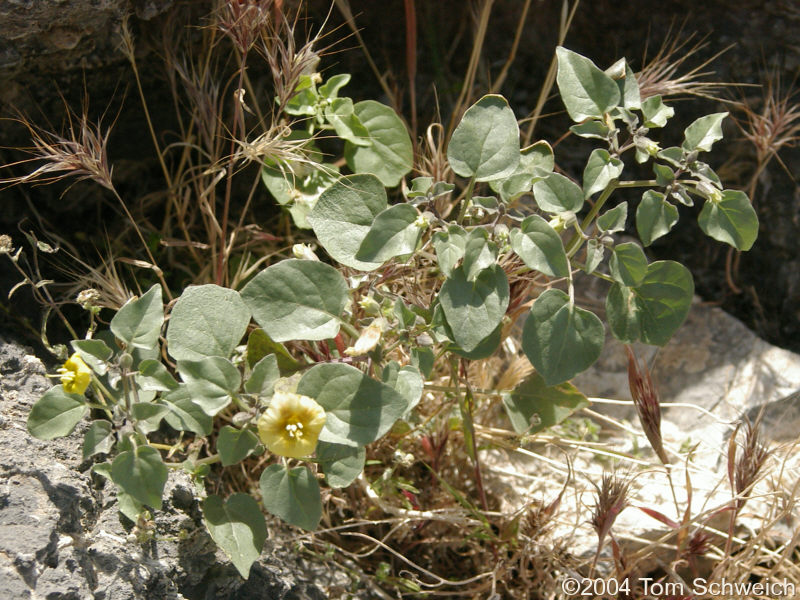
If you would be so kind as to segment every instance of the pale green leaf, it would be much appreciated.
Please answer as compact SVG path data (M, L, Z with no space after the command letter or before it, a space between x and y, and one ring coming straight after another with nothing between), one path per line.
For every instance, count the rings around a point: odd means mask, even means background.
M467 110L452 135L447 150L448 161L453 171L462 177L473 178L478 182L502 178L512 174L520 161L519 130L516 118L506 99L498 95L486 95L480 99Z
M321 340L335 337L339 330L341 316L348 300L348 290L346 280L334 267L318 261L295 259L289 259L277 263L260 272L242 289L241 296L256 321L273 341L278 342L293 340Z

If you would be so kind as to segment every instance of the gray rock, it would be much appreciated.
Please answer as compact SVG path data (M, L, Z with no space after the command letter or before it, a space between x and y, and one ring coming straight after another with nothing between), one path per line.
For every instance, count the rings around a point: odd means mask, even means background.
M360 586L344 568L306 559L295 550L295 534L276 520L269 520L269 536L260 560L253 565L249 579L244 582L226 556L216 547L204 527L199 504L194 495L192 482L184 472L172 471L165 489L163 509L154 513L146 528L149 534L137 539L119 517L114 487L89 476L89 464L81 461L82 434L87 425L83 422L72 435L44 443L29 436L25 424L30 407L50 385L43 364L23 348L0 338L0 493L0 588L3 599L91 600L202 600L223 599L306 600L351 597L348 592ZM375 597L362 589L356 598Z

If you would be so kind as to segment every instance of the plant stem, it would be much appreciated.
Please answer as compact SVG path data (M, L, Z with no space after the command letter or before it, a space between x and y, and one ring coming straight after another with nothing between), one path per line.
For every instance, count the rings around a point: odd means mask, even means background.
M457 220L458 224L462 224L467 212L469 206L471 202L474 189L476 181L475 180L475 175L471 179L465 192L465 196L461 206Z

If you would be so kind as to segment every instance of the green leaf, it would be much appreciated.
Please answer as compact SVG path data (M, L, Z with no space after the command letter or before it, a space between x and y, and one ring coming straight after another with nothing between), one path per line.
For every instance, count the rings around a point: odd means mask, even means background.
M27 423L28 432L39 440L48 440L69 435L87 412L87 408L85 404L85 398L81 395L64 392L62 385L58 385L47 391L33 406L28 416Z
M229 558L244 579L249 577L251 566L260 556L267 534L266 522L256 500L246 493L236 493L224 501L218 495L211 495L203 501L202 509L205 524L212 538Z
M252 331L248 337L246 353L248 366L252 368L261 360L268 355L275 355L280 373L285 375L294 372L300 368L301 363L292 357L284 345L274 341L268 336L264 330L259 328Z
M241 297L252 312L254 318L272 340L279 342L294 340L321 340L335 337L339 331L341 315L348 301L348 290L346 280L334 267L318 261L295 259L288 259L268 267L253 278L242 290Z
M302 74L292 96L288 102L285 109L286 113L295 116L312 116L316 114L316 106L319 100L319 96L315 85L309 74Z
M292 469L276 464L267 467L262 473L259 483L264 506L268 511L288 523L309 531L316 530L322 514L322 507L319 486L315 477L307 467L296 467Z
M599 318L589 311L576 307L564 291L556 289L549 289L540 295L534 303L523 329L522 346L524 352L548 386L559 384L571 378L591 366L600 355L604 342L604 327Z
M641 105L640 89L635 74L625 59L620 59L624 64L624 71L621 77L614 77L617 83L620 93L623 107L630 110L640 109Z
M338 97L339 90L350 82L351 78L350 74L343 73L341 74L336 74L332 76L323 84L319 86L318 91L320 96L330 100Z
M673 146L659 151L657 157L676 167L681 167L685 156L685 151L679 147Z
M474 349L467 351L455 344L447 344L446 350L469 360L481 360L489 357L496 353L502 338L502 322L487 337L480 341ZM452 331L447 324L447 329L452 337Z
M624 230L626 225L628 206L627 201L621 203L614 208L607 211L598 217L596 222L599 229L607 233L612 233Z
M213 356L200 361L186 360L177 361L177 370L186 384L186 388L193 402L199 406L208 416L213 417L228 405L241 384L241 378L238 368L227 359L221 357Z
M448 145L447 152L448 161L453 171L462 177L473 178L479 182L502 178L512 174L520 161L519 130L516 118L506 99L498 95L486 95L480 99L467 110L453 133Z
M103 420L96 420L92 422L85 435L82 451L82 455L84 460L96 454L107 453L112 449L116 440L113 432L112 425L109 421Z
M552 149L546 141L542 140L525 149L520 156L520 161L513 173L505 178L490 181L489 184L492 190L500 194L502 201L508 203L522 195L531 192L533 184L551 173L554 167L554 157Z
M155 284L141 298L132 298L122 306L112 319L109 327L116 337L129 346L140 348L152 348L156 346L164 319L162 296L162 290L160 284Z
M306 229L310 228L307 217L322 193L334 184L339 178L338 166L323 162L320 154L319 160L310 164L296 161L283 162L279 165L264 164L261 173L262 181L278 203L287 207L297 227ZM287 140L295 136L289 135ZM310 152L311 156L315 156L314 152Z
M722 139L723 135L721 125L723 120L728 116L729 112L724 112L707 115L696 120L685 129L684 134L683 149L689 152L694 151L710 151L713 144L717 141Z
M432 350L427 347L420 347L418 348L412 348L411 364L419 369L422 375L426 378L430 377L434 364L435 357Z
M364 271L375 270L381 262L367 262L356 259L356 255L377 216L388 207L386 192L384 186L378 178L370 174L345 176L323 193L309 215L308 220L320 243L332 258L343 265Z
M220 457L222 466L224 467L236 464L251 454L258 444L259 440L257 436L248 429L240 430L226 424L220 430L216 442L216 447Z
M641 107L643 118L644 126L648 128L659 128L664 127L669 119L674 116L674 109L664 104L660 95L649 97L642 102Z
M547 386L544 380L539 374L534 372L509 393L503 395L503 404L515 431L519 434L533 434L558 424L563 421L576 411L590 405L589 400L570 383L564 383L554 386Z
M229 357L240 342L250 321L251 313L236 291L211 284L187 287L180 296L172 310L167 333L168 352L176 360L200 360L209 356Z
M675 179L675 172L670 167L656 163L653 163L653 170L656 177L656 182L659 187L666 187L672 184Z
M345 143L345 155L348 166L356 173L369 173L375 175L386 187L393 187L399 184L400 180L411 170L413 162L413 151L412 144L405 126L402 121L390 107L372 100L366 100L355 104L353 112L367 130L371 144L367 146L357 146L349 142Z
M419 403L423 391L424 383L422 376L418 368L408 365L401 367L396 361L392 361L385 366L382 373L382 380L405 398L407 405L403 416L407 416L414 407Z
M169 412L162 418L173 428L179 431L190 431L201 436L209 436L213 426L213 420L199 405L194 402L185 384L180 387L162 396L161 401L168 407Z
M495 244L489 240L488 232L482 227L478 227L469 232L466 240L462 267L466 275L468 281L474 281L478 274L486 268L496 263L497 257L497 248Z
M584 194L580 187L565 176L553 172L546 178L535 183L533 187L533 193L537 204L544 211L549 213L578 212L584 204Z
M594 149L589 158L583 173L583 186L585 198L589 198L593 194L603 190L614 180L618 179L623 169L623 164L621 160L611 157L607 150L601 149Z
M647 344L662 346L666 344L687 316L691 304L694 288L691 273L682 265L672 261L657 261L648 266L647 273L641 284L635 288L629 288L616 283L612 285L606 300L606 311L612 334L623 342L630 343L640 340Z
M455 266L464 256L466 245L467 235L466 231L457 225L450 225L445 232L439 231L434 234L432 240L434 248L436 252L438 264L441 271L446 277L450 276Z
M104 375L108 369L108 360L112 357L113 353L111 349L107 346L105 342L99 339L75 340L71 341L72 347L81 357L88 366L99 375Z
M252 394L258 394L259 396L268 397L273 394L273 389L275 382L281 377L277 356L274 354L270 354L261 359L253 368L245 385L245 392Z
M648 189L643 195L636 212L636 225L638 234L644 246L648 246L657 239L668 233L678 221L678 209L673 205L665 200L665 195Z
M325 119L333 126L337 136L348 142L357 146L371 146L372 142L370 138L370 133L355 114L354 111L353 101L349 98L335 98L324 109Z
M568 129L581 138L608 140L611 131L607 125L600 120L593 119L572 126Z
M419 197L426 197L433 186L434 181L433 177L423 176L411 179L411 186L406 195L407 198L411 199Z
M362 472L365 464L366 454L364 447L355 447L325 442L319 442L316 451L316 456L325 475L328 485L332 488L343 488L351 484Z
M163 419L169 412L169 406L162 404L140 402L132 405L131 410L134 420L136 420L138 427L146 435L158 430Z
M414 223L420 215L416 208L409 204L397 204L390 207L378 214L361 244L356 254L356 259L365 262L384 262L394 257L413 253L423 230Z
M557 83L562 100L570 117L576 122L580 122L592 117L601 118L607 113L616 107L620 101L620 92L616 82L596 66L591 60L560 46L556 50L558 64Z
M642 249L635 243L630 242L617 245L613 250L609 263L609 267L610 273L613 279L623 285L631 287L636 287L642 283L647 272L647 259Z
M407 400L399 393L389 386L367 376L357 369L346 364L318 364L307 371L298 384L296 393L311 397L325 409L327 418L319 440L348 445L365 445L383 436L406 410Z
M584 271L588 274L594 272L601 263L604 257L605 251L605 246L596 239L594 238L588 240L586 248L586 262L584 266Z
M111 475L114 482L125 492L138 502L156 509L161 509L163 491L167 478L167 469L162 460L159 451L149 446L138 446L131 450L120 453L113 461Z
M704 233L714 239L728 244L741 251L746 251L750 249L758 236L758 217L746 194L742 191L726 190L721 193L721 199L717 201L711 200L706 201L699 216L699 224Z
M497 265L482 270L473 282L468 280L463 267L454 270L450 278L446 280L440 291L439 298L445 317L453 332L454 340L463 350L468 352L474 349L493 332L504 316L509 302L509 286L504 271Z
M160 361L151 359L145 359L139 365L139 371L135 378L137 382L144 391L170 391L178 388L179 384L172 375Z
M562 241L557 232L541 217L537 215L531 215L523 220L519 229L511 229L510 234L510 240L512 248L528 267L552 277L566 277L569 273L569 265Z

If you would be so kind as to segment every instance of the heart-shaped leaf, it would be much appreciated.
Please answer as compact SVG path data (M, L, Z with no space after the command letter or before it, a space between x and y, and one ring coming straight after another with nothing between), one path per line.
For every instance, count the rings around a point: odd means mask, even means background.
M190 286L186 288L172 309L167 334L168 350L171 356L178 360L200 360L209 356L229 357L240 342L250 321L250 312L237 291L210 284L198 286Z
M162 460L159 451L149 446L138 446L131 450L120 453L114 460L112 464L111 475L114 482L126 493L142 504L149 506L155 509L161 509L163 491L167 478L167 469Z
M666 344L687 316L693 296L694 286L690 272L682 265L673 261L657 261L648 266L646 275L638 287L632 288L616 283L612 285L606 300L606 310L611 331L617 339L627 343L632 343L639 340L648 344L662 346Z
M248 578L252 564L259 558L267 535L266 523L256 500L246 493L237 493L232 495L225 501L219 496L211 494L202 504L204 521L212 538L231 560L237 570L244 579Z
M463 350L468 352L474 349L493 332L503 318L509 303L509 286L504 272L497 264L481 271L474 281L469 281L462 267L456 268L442 286L439 296L439 301L454 336L454 340Z
M386 192L383 183L373 174L361 174L343 177L323 193L307 218L320 243L332 258L341 264L357 269L367 271L377 268L382 263L374 261L360 261L356 256L376 217L388 207Z
M319 442L316 450L316 454L326 478L328 485L333 488L341 488L350 485L360 474L363 470L367 453L363 447L355 447L325 442Z
M267 467L262 473L259 483L264 506L267 510L289 524L311 531L317 529L322 513L322 509L319 486L315 477L307 467L297 467L290 469L282 465L274 464Z
M744 192L736 190L725 190L718 201L710 200L706 201L699 216L699 224L701 228L709 237L728 244L741 251L746 251L750 249L758 236L758 217L747 196Z
M560 384L586 369L598 359L604 343L604 327L599 318L589 311L576 307L565 292L557 289L549 289L539 296L534 303L523 329L522 346L526 355L548 386Z
M467 110L453 133L447 149L447 157L453 171L463 177L474 178L478 182L502 178L512 174L520 161L519 130L516 118L506 99L498 95L487 95L480 99Z
M678 221L678 209L666 200L663 194L648 189L643 195L636 213L636 225L638 234L644 246L648 246L657 239L668 233Z
M184 360L177 361L177 370L186 384L186 388L193 402L199 406L205 413L211 417L215 416L230 403L233 395L237 392L241 382L239 371L228 359L212 356L200 361Z
M148 349L156 346L164 318L161 285L155 284L141 298L133 298L120 308L110 322L110 328L115 336L130 346Z
M407 129L392 108L373 100L367 100L354 104L354 114L368 133L370 145L356 145L349 142L345 143L345 156L348 166L356 173L370 173L377 177L384 186L391 187L398 185L401 179L411 170L413 162L413 148Z
M511 229L510 234L510 240L512 248L528 267L552 277L566 277L569 273L569 265L562 241L557 232L541 217L537 215L532 215L523 220L519 229Z
M605 149L594 149L589 158L583 173L583 186L585 198L589 198L593 194L603 190L614 180L618 178L622 172L624 166L621 160L610 155Z
M609 268L612 278L623 285L631 287L635 287L641 284L647 272L647 259L642 250L636 243L629 242L617 245L614 249L609 262Z
M356 254L356 259L365 262L384 262L394 257L413 253L422 232L421 228L415 224L420 212L410 204L398 204L390 207L378 214L361 244Z
M28 416L27 423L28 432L37 439L48 440L69 435L86 413L87 409L83 395L66 393L60 385L49 389L33 406Z
M237 463L247 457L257 446L259 442L258 437L248 429L240 430L227 425L221 428L216 442L216 447L220 457L222 466L229 466Z
M580 187L565 176L553 173L544 179L536 182L533 187L533 193L537 204L544 211L549 213L578 212L584 204L584 194Z
M241 295L256 321L274 342L294 340L321 340L335 337L339 330L340 318L348 300L348 290L346 280L334 267L318 261L295 259L288 259L272 265L254 277L242 290Z

